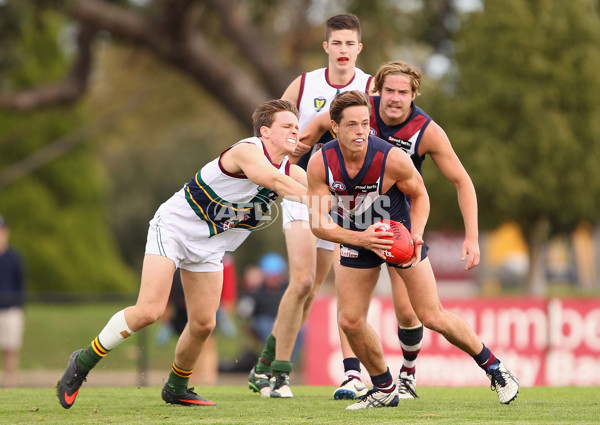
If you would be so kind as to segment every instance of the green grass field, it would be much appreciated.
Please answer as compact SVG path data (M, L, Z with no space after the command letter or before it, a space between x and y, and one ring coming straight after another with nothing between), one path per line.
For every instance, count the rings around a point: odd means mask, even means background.
M29 424L33 423L54 424L242 424L388 424L410 423L417 424L598 424L600 420L600 387L539 387L522 389L517 399L509 405L501 405L493 392L485 388L419 388L420 399L403 400L398 407L350 411L344 409L351 401L336 401L332 399L332 387L294 386L294 399L264 399L242 386L198 387L198 393L218 403L216 407L194 407L167 405L160 399L160 387L88 388L84 385L74 406L69 410L64 410L59 404L53 388L39 389L15 389L0 391L0 424Z
M499 404L496 394L486 387L468 388L447 388L419 387L420 399L402 401L398 408L372 409L365 411L346 411L345 407L349 402L332 400L333 387L292 386L296 398L290 400L262 399L242 385L198 388L198 393L217 402L218 406L197 408L167 405L160 399L160 387L93 387L84 385L73 409L65 410L59 405L54 388L24 388L0 390L0 424L145 424L336 424L464 424L600 424L600 387L547 387L523 388L515 402L508 406ZM55 305L32 304L27 307L26 332L22 356L22 365L24 370L55 370L57 379L64 369L69 355L74 349L88 344L112 314L126 305L112 303ZM172 360L175 339L165 346L157 346L154 341L157 325L148 328L145 344L130 340L103 362L108 369L134 370L140 347L147 351L151 367L168 368ZM218 350L226 356L239 349L239 343L220 339ZM66 323L70 332L64 332Z

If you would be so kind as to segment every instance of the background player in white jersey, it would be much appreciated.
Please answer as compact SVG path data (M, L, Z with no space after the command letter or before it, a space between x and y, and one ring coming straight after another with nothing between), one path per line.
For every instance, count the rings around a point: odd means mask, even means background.
M472 181L457 156L444 130L413 102L419 94L422 77L421 72L414 66L406 62L392 61L382 65L374 78L374 91L379 94L370 96L371 111L370 122L371 133L400 148L409 154L417 170L422 173L422 164L428 154L446 178L451 181L456 188L460 210L463 217L465 229L461 261L469 257L464 269L468 271L479 264L480 254L478 241L477 202L476 194ZM390 273L390 277L394 282L393 298L399 326L398 334L403 354L403 363L398 376L398 391L400 398L417 398L416 385L416 360L421 347L423 329L409 301L405 286L397 273ZM341 335L342 349L346 379L334 393L335 399L356 398L356 387L362 388L360 366L342 333ZM306 131L310 133L317 133L331 130L331 121L328 114L322 114L310 123Z
M358 358L365 365L374 386L361 401L349 406L350 410L377 407L396 406L399 399L394 381L386 365L380 340L366 320L373 292L378 280L381 265L386 259L379 250L387 248L378 237L389 234L375 232L383 217L403 222L410 230L415 246L415 254L407 264L393 266L391 270L400 275L402 281L392 281L392 286L402 282L418 320L427 327L443 335L448 341L472 357L485 372L503 404L507 404L516 398L519 387L518 381L482 342L465 321L457 315L444 309L437 293L436 283L422 238L429 211L429 200L422 179L406 153L375 136L371 135L369 98L356 90L337 95L330 110L332 128L339 137L323 146L320 154L312 157L307 172L311 227L316 236L342 244L342 253L339 266L336 270L336 284L339 323ZM370 205L363 205L366 198L372 200Z
M249 387L265 397L293 397L289 385L289 374L292 370L291 356L297 336L310 311L315 294L331 268L333 256L333 244L315 239L308 225L308 209L302 204L283 200L282 213L290 273L289 285L280 303L276 322L258 361L249 376ZM337 93L349 90L359 90L367 93L372 86L372 77L356 67L357 58L362 48L359 18L352 14L335 15L328 19L323 47L328 55L328 66L298 76L288 87L282 97L298 106L300 113L300 127L301 131L316 115L328 110L331 102ZM331 132L326 132L314 146L303 145L300 141L296 150L299 165L305 169L311 155L325 142L335 137Z
M76 350L71 356L66 370L57 387L59 401L64 408L70 408L90 370L110 351L134 333L153 323L163 315L167 304L175 270L179 266L187 305L188 322L178 341L171 373L162 391L162 398L166 403L199 406L215 405L212 401L204 399L188 388L189 377L203 347L214 328L223 284L223 257L226 251L233 251L245 240L251 230L259 225L270 204L278 195L299 199L306 194L306 176L304 170L288 162L288 155L294 151L299 132L297 107L286 100L273 100L260 104L253 114L254 136L240 141L223 152L219 157L207 164L179 191L160 206L150 223L141 279L141 286L136 304L116 313L86 349Z

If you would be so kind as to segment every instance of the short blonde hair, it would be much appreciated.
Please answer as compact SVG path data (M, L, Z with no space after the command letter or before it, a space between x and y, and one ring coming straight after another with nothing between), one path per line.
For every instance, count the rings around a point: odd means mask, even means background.
M410 78L412 91L417 95L421 95L419 90L422 79L422 75L420 70L416 67L406 62L398 61L392 61L386 63L380 67L374 78L374 83L373 92L377 92L381 93L385 79L389 75L397 75L402 74L406 75Z

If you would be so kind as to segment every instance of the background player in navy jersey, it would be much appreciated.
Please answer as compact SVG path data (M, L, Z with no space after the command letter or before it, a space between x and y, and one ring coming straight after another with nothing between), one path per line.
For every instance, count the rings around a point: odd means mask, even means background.
M309 161L308 176L311 229L316 236L340 244L340 263L336 270L336 283L339 323L353 351L366 368L374 386L362 400L347 407L351 410L376 407L393 406L399 404L396 385L385 362L381 343L374 330L367 322L368 309L384 258L379 250L386 246L378 237L387 234L374 232L381 217L405 222L410 229L415 245L415 255L408 264L392 268L403 280L409 300L419 320L428 328L440 333L451 343L472 356L489 377L501 403L508 404L517 397L518 381L481 341L465 321L457 315L443 308L438 296L436 284L422 236L429 213L429 200L421 177L405 152L374 136L369 136L370 103L367 96L356 90L337 95L330 108L331 125L338 139L328 143ZM392 286L397 286L398 281L392 280ZM382 207L386 213L381 216ZM369 188L366 194L363 188Z
M479 264L480 254L478 239L477 200L473 183L453 149L445 131L413 102L418 95L423 76L416 67L406 62L392 61L381 66L375 76L374 90L379 95L372 95L369 99L371 106L370 123L371 133L400 148L409 154L418 171L422 173L422 165L427 153L447 179L452 182L456 188L459 205L465 227L465 238L463 243L461 260L468 259L464 270L469 270ZM400 398L417 398L416 385L416 361L421 345L424 330L411 305L401 278L397 273L390 273L390 278L394 280L393 291L394 304L399 325L398 334L403 354L403 364L399 373L397 384ZM360 379L360 367L344 337L341 334L342 349L346 379L333 395L337 398L353 398L356 381ZM322 114L310 123L307 129L307 133L317 133L330 130L331 126L328 114ZM314 137L308 137L306 143L311 144Z
M234 251L261 222L261 218L277 195L299 199L306 195L306 174L300 167L289 164L288 155L294 151L299 132L297 107L287 101L278 99L260 103L252 117L255 136L244 139L233 145L199 170L186 185L160 206L150 223L142 271L140 291L136 303L114 314L94 340L84 349L78 349L71 355L67 368L57 386L57 393L61 406L67 409L72 406L90 370L113 349L133 334L158 320L164 313L169 297L175 271L178 266L186 301L188 321L178 341L170 374L162 390L162 398L166 403L193 406L208 406L216 404L201 397L188 387L189 380L198 357L215 326L223 285L223 257L227 251Z
M248 382L251 389L264 397L293 398L289 383L289 375L292 370L291 356L298 334L310 311L316 292L331 269L333 244L327 241L317 240L308 227L308 211L305 205L298 202L282 200L282 214L290 274L288 287L280 303L275 324L256 365L250 372ZM359 90L367 93L372 86L372 77L356 67L357 58L362 49L360 23L354 14L341 14L328 19L323 47L328 56L327 68L321 68L299 75L289 86L281 97L297 105L300 113L299 126L301 131L315 116L329 109L331 102L337 93L350 90ZM303 145L300 140L296 148L297 164L305 169L309 158L324 143L335 137L330 131L323 131L310 146ZM361 391L367 393L363 384Z

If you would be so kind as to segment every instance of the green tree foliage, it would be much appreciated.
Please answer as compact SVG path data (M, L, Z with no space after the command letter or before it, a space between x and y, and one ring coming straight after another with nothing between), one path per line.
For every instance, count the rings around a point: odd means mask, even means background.
M443 116L447 130L451 131L456 148L466 167L474 178L479 197L481 221L487 228L511 219L520 223L532 250L532 264L536 265L539 248L549 234L573 230L581 221L598 222L600 207L600 120L600 80L597 73L600 68L600 22L595 2L583 0L568 2L553 0L506 0L502 2L488 1L482 11L471 15L464 23L456 38L456 70Z
M0 189L0 211L11 223L13 245L21 251L26 261L29 287L32 291L43 292L77 291L84 292L132 291L136 281L120 259L115 241L110 231L106 209L107 185L93 151L88 146L83 145L27 176ZM55 40L64 24L57 14L47 12L36 14L25 9L3 21L2 26L8 25L17 30L11 32L15 42L10 49L0 53L3 64L7 64L0 76L0 84L4 87L19 88L56 79L65 72L66 57ZM81 126L85 119L78 107L56 107L48 110L22 114L3 112L0 116L0 169L14 165Z

